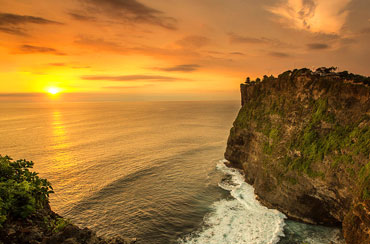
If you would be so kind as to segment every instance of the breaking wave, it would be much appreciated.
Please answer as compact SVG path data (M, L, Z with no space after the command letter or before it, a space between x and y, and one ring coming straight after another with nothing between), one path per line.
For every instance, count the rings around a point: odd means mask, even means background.
M219 184L220 187L230 192L232 198L228 199L224 199L216 202L211 206L212 210L204 219L203 228L198 232L190 234L180 241L180 243L187 244L207 244L229 243L238 244L275 244L279 242L280 237L284 236L283 230L285 225L284 220L286 216L278 211L273 209L269 209L261 205L256 199L253 187L245 182L242 174L238 169L228 168L225 164L225 160L218 162L217 169L224 173L224 178Z

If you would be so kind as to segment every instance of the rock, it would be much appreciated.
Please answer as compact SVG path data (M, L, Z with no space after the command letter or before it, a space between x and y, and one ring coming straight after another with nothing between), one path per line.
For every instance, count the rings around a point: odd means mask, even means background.
M70 224L71 225L66 226L64 230L51 236L43 243L48 244L52 244L63 243L67 241L67 239L69 243L79 243L96 244L105 243L102 239L98 238L95 233L87 228L81 229L78 227L74 225Z
M37 227L35 227L28 229L27 232L22 233L23 237L22 238L25 243L33 241L41 242L43 238L42 233Z
M258 83L253 82L241 84L242 106L230 132L225 158L230 161L230 165L244 170L247 182L254 186L255 192L262 203L269 207L278 209L291 218L309 223L343 227L343 233L348 244L370 244L370 155L370 95L369 78L351 74L336 73L331 69L315 72L305 69L284 72L276 78L268 77ZM352 76L357 82L347 82Z
M112 240L106 240L97 236L95 232L87 228L82 229L75 225L71 224L66 225L64 229L60 230L53 229L51 225L62 218L51 210L49 204L42 209L39 210L28 219L18 220L10 220L4 223L4 227L0 229L0 244L79 244L128 244L135 243L137 239L132 239L117 237Z
M137 242L137 238L125 238L119 237L115 237L110 239L107 241L107 244L133 244Z
M71 238L69 238L63 241L64 244L77 244L79 243L75 240L77 239Z
M7 235L10 236L16 234L16 232L13 228L9 228L7 231Z

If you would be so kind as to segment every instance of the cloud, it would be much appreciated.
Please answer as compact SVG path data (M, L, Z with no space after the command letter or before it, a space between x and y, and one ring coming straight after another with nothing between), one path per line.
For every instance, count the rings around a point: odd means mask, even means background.
M210 39L206 37L197 35L189 35L191 36L187 36L177 41L176 40L176 44L183 48L189 48L191 49L200 48L209 44L210 43Z
M119 90L134 89L148 87L154 86L154 84L145 84L147 85L139 86L106 86L101 88L106 89L110 89Z
M100 37L99 38L88 36L78 36L74 42L79 45L83 48L88 48L93 50L96 52L112 52L116 54L127 55L137 54L156 57L180 57L196 55L198 54L196 50L185 48L165 48L153 46L145 45L140 45L130 44L125 42L120 42L108 40ZM127 46L131 45L133 46Z
M90 66L73 66L70 68L75 69L88 69L92 67Z
M0 31L5 33L15 35L19 35L23 36L28 35L20 28L9 28L0 26Z
M272 7L267 7L266 9L279 17L279 22L289 27L312 32L333 33L339 33L346 21L349 10L345 9L352 0L327 0L323 1L311 0L285 0Z
M273 51L275 52L269 52L269 55L273 57L282 58L287 58L292 56L286 53L280 52Z
M0 93L0 97L36 97L40 95L42 93Z
M39 101L46 95L42 93L0 93L0 101L4 101L7 102L11 101L18 102Z
M254 43L258 44L260 43L264 43L268 42L268 39L264 38L258 38L242 36L234 33L228 33L229 37L230 44L231 43L249 43L254 44Z
M277 39L272 39L264 37L257 38L255 37L250 37L241 35L231 32L229 33L228 34L230 43L235 44L265 44L270 45L276 47L280 47L284 48L288 47L292 47L292 45L285 43Z
M161 82L172 82L180 79L173 77L164 76L156 75L132 75L112 76L106 76L92 75L88 75L86 76L82 76L81 79L86 80L97 80L116 81L126 82L133 81L142 81Z
M241 52L230 52L231 55L237 55L244 56L245 54Z
M57 50L53 48L47 47L36 46L30 45L23 45L19 47L19 51L22 53L30 54L31 53L41 53L59 55L67 55L64 53L60 52Z
M97 20L96 17L92 16L79 14L79 13L70 12L68 13L74 20L83 21L95 21Z
M370 34L370 27L366 27L368 28L364 28L361 30L361 34Z
M155 68L155 69L163 71L172 72L177 72L175 71L184 72L192 72L197 70L202 66L195 64L181 64L183 65L178 65L170 67L162 68Z
M327 44L323 43L311 43L307 44L307 46L309 49L316 50L321 50L330 48L331 47Z
M9 13L0 13L0 31L10 34L17 35L27 35L27 30L24 25L33 24L43 25L50 24L62 24L62 23L54 21L39 17L24 15L20 15Z
M62 24L59 22L49 20L39 17L23 15L20 15L8 13L0 13L0 25L8 25L10 24L15 25L32 23L35 24Z
M169 17L165 16L162 12L156 9L147 6L141 3L136 0L79 0L83 3L88 5L86 8L87 11L98 13L102 13L110 17L113 17L120 20L127 21L133 23L137 23L139 22L159 26L164 28L173 30L176 29L176 19ZM82 16L74 16L78 18Z
M74 69L87 69L91 68L91 66L83 65L68 63L61 63L55 62L57 63L49 63L46 65L57 67L66 67Z
M50 66L55 66L59 67L68 66L64 63L49 63Z
M89 47L94 49L98 51L106 51L122 53L127 53L132 51L132 50L121 45L120 43L107 40L103 38L99 38L84 36L80 36L73 42L80 45Z

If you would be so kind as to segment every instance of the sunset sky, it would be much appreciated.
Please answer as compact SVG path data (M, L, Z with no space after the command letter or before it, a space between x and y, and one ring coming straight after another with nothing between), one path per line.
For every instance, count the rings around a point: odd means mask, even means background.
M0 101L32 97L56 88L63 94L69 93L76 100L192 100L215 99L239 99L239 84L248 76L276 75L286 70L305 67L335 66L339 69L370 76L370 0L62 0L0 0Z

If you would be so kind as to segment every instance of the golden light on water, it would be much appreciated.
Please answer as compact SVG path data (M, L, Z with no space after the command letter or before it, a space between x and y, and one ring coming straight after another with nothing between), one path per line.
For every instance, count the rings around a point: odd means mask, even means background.
M55 163L51 166L57 170L63 170L67 168L75 166L75 161L70 157L70 152L64 149L72 147L69 142L71 140L68 136L61 112L57 110L52 112L52 125L53 143L52 147L56 152L53 158Z

